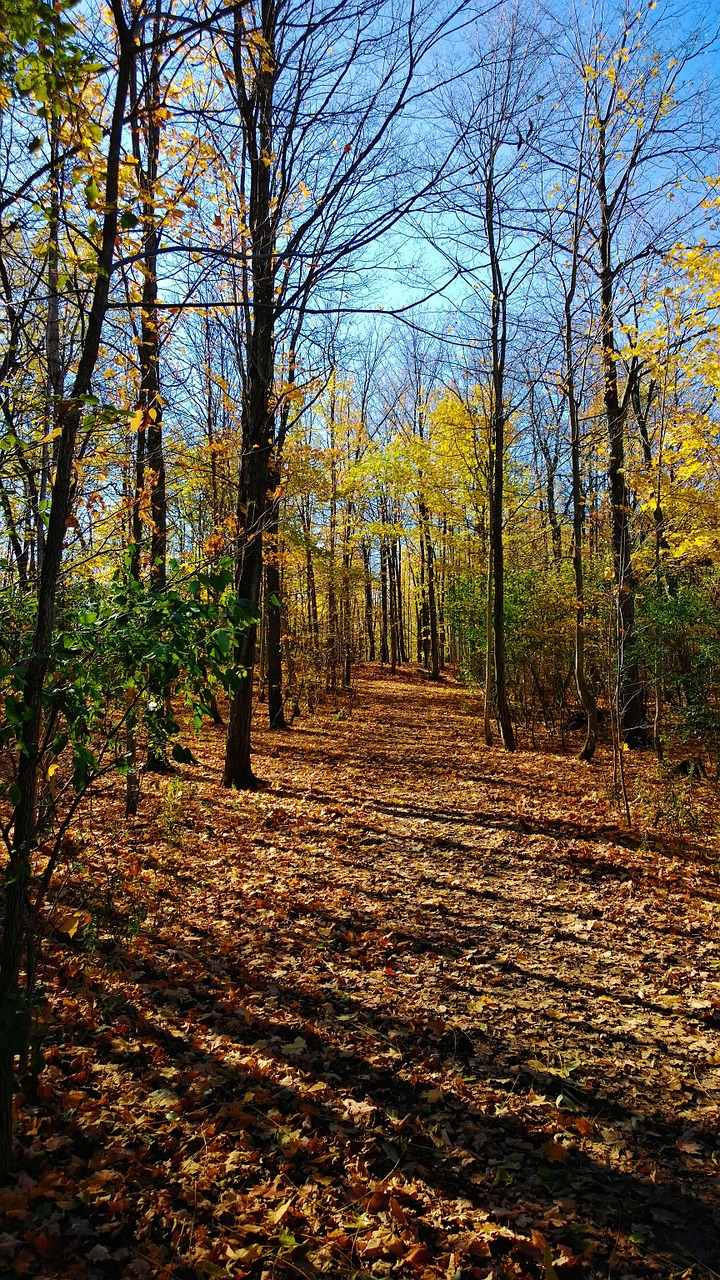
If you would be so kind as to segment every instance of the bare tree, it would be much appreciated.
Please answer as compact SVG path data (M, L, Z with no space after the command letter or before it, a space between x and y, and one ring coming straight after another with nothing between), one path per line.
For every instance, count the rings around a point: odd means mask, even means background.
M689 79L689 67L705 45L699 31L679 39L677 12L656 14L626 4L610 9L599 2L591 9L576 9L569 24L565 14L558 77L566 120L574 122L565 144L556 136L556 158L564 156L564 167L556 167L561 202L575 210L570 237L575 262L579 251L595 276L597 291L597 343L608 450L608 479L618 658L618 710L624 741L630 747L647 743L645 700L635 652L635 575L633 562L632 503L626 472L626 425L643 371L637 359L624 362L618 351L622 329L632 326L637 298L649 271L660 266L663 256L696 216L703 195L697 183L709 148L702 93Z
M487 364L491 391L490 442L488 608L491 612L495 702L503 745L512 752L516 744L507 690L505 620L504 484L506 460L506 428L515 406L507 374L510 344L525 304L528 281L536 258L536 240L528 236L523 215L528 203L529 172L534 156L532 140L537 128L536 93L539 46L537 32L521 18L516 5L502 7L492 33L483 33L483 57L477 74L448 98L447 111L463 166L457 167L444 200L444 212L455 219L456 226L445 233L452 252L475 282L478 300L472 314L478 314L481 300L487 307L482 345L487 344Z
M395 5L385 0L328 0L310 5L263 0L256 10L233 9L232 25L218 28L215 46L240 119L235 176L241 221L238 282L244 321L243 457L239 480L237 590L256 605L261 582L263 532L268 518L268 492L277 467L279 416L284 389L276 385L276 349L281 332L293 329L293 319L322 288L345 276L350 257L357 273L369 269L368 248L401 220L438 176L399 159L398 140L409 141L413 125L405 125L403 113L431 90L428 82L416 82L419 71L431 72L431 55L446 31L463 23L462 6ZM236 654L241 682L230 709L224 776L225 785L246 788L256 784L251 764L252 677L256 643L255 628L249 629Z

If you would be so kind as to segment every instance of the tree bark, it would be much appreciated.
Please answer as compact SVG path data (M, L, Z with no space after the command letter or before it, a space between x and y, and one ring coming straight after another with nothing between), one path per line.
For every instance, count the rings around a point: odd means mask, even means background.
M284 713L282 655L282 616L280 600L281 592L281 581L279 557L279 503L276 499L271 509L266 536L265 569L265 605L267 616L267 688L269 727L273 730L285 730L289 728Z
M611 506L611 538L613 559L618 653L618 717L624 742L631 748L647 745L646 717L643 692L637 662L632 653L635 634L635 585L630 542L630 504L625 472L625 428L626 406L620 401L614 331L614 275L612 265L611 213L606 190L605 132L601 122L598 141L599 152L598 189L601 221L600 232L601 361L603 377L603 393L608 440L608 476Z
M380 572L381 606L380 653L380 661L383 665L389 663L388 626L388 555L386 537L381 533L380 540Z
M504 542L503 525L504 503L505 410L504 379L506 340L506 301L495 234L495 215L494 177L491 172L486 182L485 201L485 215L492 283L491 327L492 383L492 430L493 452L492 495L490 518L490 534L493 587L493 631L495 696L499 727L503 744L508 751L514 751L516 744L507 696L506 673L506 651L504 605Z
M427 616L427 665L431 680L438 680L440 671L438 620L436 594L434 552L431 537L428 511L424 500L420 499L419 506L421 537L425 550L424 557L427 589L426 594Z
M276 74L275 51L275 0L262 0L260 14L263 52L250 78L246 76L247 43L241 7L234 11L233 62L236 96L251 173L248 225L251 248L252 299L246 310L248 324L243 417L243 450L238 491L237 517L239 541L236 557L236 591L257 609L262 573L262 540L268 505L268 491L275 435L273 396L274 362L274 224L271 198L270 161L273 151L273 93ZM257 627L255 623L247 628L236 647L235 658L241 685L230 702L223 785L247 790L258 785L251 766L251 728ZM253 80L246 93L246 78Z
M19 798L13 812L13 839L7 875L0 969L0 1177L10 1169L12 1156L12 1109L16 1031L24 1013L19 986L19 976L27 929L27 889L31 871L31 857L36 838L36 800L43 697L52 641L65 533L71 510L75 446L100 347L102 331L108 303L111 271L118 226L119 171L122 151L122 131L131 69L135 53L135 31L126 25L119 0L114 0L113 7L119 44L119 51L112 119L108 141L103 226L91 306L71 396L58 407L58 421L61 426L43 562L39 580L36 623L25 673L24 705L26 717L22 726L17 779Z
M574 670L577 693L586 715L586 740L579 754L580 759L590 762L595 754L598 734L597 701L587 681L585 659L585 606L583 548L582 542L585 511L581 478L581 430L578 398L576 393L572 311L578 280L579 255L581 180L583 148L581 139L577 174L570 274L564 297L564 320L563 339L566 369L565 392L570 426L573 526L573 567L575 591L575 627Z
M371 558L370 540L363 540L361 546L364 568L364 589L365 621L368 661L375 662L375 639Z

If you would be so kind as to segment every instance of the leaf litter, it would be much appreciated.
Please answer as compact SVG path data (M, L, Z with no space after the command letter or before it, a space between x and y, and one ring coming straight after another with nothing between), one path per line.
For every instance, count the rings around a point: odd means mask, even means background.
M140 817L125 822L119 788L105 790L67 841L67 880L44 946L44 1071L21 1094L17 1123L22 1149L15 1180L0 1190L0 1270L12 1275L85 1280L155 1277L412 1277L430 1280L710 1277L720 1270L718 1105L720 1101L720 889L711 840L645 840L621 829L601 793L604 765L583 766L567 755L520 751L514 757L479 743L477 707L458 686L365 670L349 714L324 712L283 735L258 728L256 768L269 785L256 793L225 792L219 785L223 730L208 727L193 746L198 762L169 779L147 779Z

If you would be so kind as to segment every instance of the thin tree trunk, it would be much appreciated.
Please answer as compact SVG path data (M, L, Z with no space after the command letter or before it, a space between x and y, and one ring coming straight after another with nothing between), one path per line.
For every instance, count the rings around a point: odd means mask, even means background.
M310 536L309 524L305 531L305 542L306 574L308 597L308 617L312 652L315 660L318 661L320 640L319 635L319 622L316 585Z
M574 670L577 693L586 715L586 740L579 754L580 759L591 761L595 752L598 734L597 702L587 680L585 664L585 620L586 616L584 586L583 544L584 505L581 478L581 430L578 399L575 386L572 310L577 284L579 260L581 173L583 149L581 144L577 178L570 278L564 300L564 343L566 370L566 396L570 426L573 526L573 567L575 591L575 637Z
M388 629L388 560L387 545L385 535L380 535L380 575L381 599L380 664L387 664L389 660Z
M428 667L431 679L438 680L440 671L439 664L439 649L437 608L435 582L434 551L431 538L428 512L424 501L420 500L419 505L421 528L421 538L424 542L425 548L425 561L427 588L427 614L428 624L427 643Z
M611 505L611 538L613 558L618 652L618 714L622 737L629 748L647 744L644 697L637 662L632 652L635 635L635 587L630 538L630 500L626 481L624 428L626 412L619 395L617 361L615 349L610 214L605 184L606 176L605 132L602 127L599 132L599 172L598 185L601 223L600 236L601 360L603 376L603 391L608 438L608 475Z
M365 628L366 632L368 661L375 662L375 639L371 559L371 550L369 540L363 540L361 545L364 567Z
M489 516L488 527L486 584L485 639L485 680L484 703L484 737L486 745L493 746L492 719L494 659L493 598L493 558L492 490L492 481L489 486L488 497ZM489 461L492 476L493 453L491 445Z
M53 110L50 128L50 217L48 232L47 273L48 283L48 293L45 340L47 367L46 398L46 437L56 428L63 391L63 376L61 356L59 278L60 264L60 245L59 240L61 204L60 178L61 180L59 125L57 114ZM41 468L38 497L40 504L46 500L51 480L50 446L45 442L42 446ZM42 519L38 519L36 559L38 573L41 569L44 555L45 527Z
M351 685L352 651L352 616L350 590L350 574L352 562L352 548L349 541L349 511L345 529L342 564L341 603L341 630L343 650L343 687L348 689Z
M395 542L392 551L393 571L395 578L398 610L397 614L398 626L398 648L399 660L401 664L409 661L406 639L406 631L403 616L402 566L401 550L399 542Z
M112 119L108 142L102 237L94 289L71 398L58 407L58 421L61 428L56 457L56 467L42 567L39 578L37 614L30 656L26 667L24 696L25 718L22 725L17 780L19 798L13 813L13 838L5 889L5 908L0 959L0 1178L8 1172L12 1158L12 1106L17 1035L24 1015L20 999L19 974L27 928L27 888L31 873L31 857L36 838L36 802L43 696L52 643L64 540L71 507L75 446L100 347L109 294L111 272L118 227L118 203L122 132L131 69L135 53L135 29L126 25L118 0L112 6L120 44Z
M493 628L495 695L498 719L503 744L508 751L515 751L515 739L507 696L506 677L506 655L504 601L504 542L503 527L504 501L505 415L504 375L506 344L506 301L495 234L495 208L494 176L491 172L486 182L485 199L485 217L492 281L491 331L492 379L492 432L493 448L492 503L490 512L493 589Z
M138 435L138 491L132 562L136 572L140 570L139 545L143 534L139 508L146 485L149 489L151 523L149 577L151 588L163 593L167 586L167 509L162 417L162 400L160 394L160 334L159 330L157 264L161 240L155 206L161 143L160 106L160 64L161 0L156 0L153 22L153 43L141 101L137 96L133 77L133 146L141 191L143 236L142 255L143 276L139 357L140 373L139 408L142 414L141 430ZM146 764L147 771L165 773L169 767L164 740L149 743ZM157 701L169 702L169 691L158 683L150 687Z
M285 718L283 696L282 647L281 581L279 555L279 503L276 499L271 510L266 537L265 584L265 604L267 619L267 679L269 726L273 730L285 730L289 727Z

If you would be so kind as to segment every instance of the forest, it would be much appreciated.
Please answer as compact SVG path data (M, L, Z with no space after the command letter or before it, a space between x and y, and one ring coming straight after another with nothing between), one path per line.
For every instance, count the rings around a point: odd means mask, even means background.
M0 0L0 826L5 852L0 901L0 1273L46 1280L199 1280L204 1277L460 1280L707 1279L720 1275L720 874L720 10L674 0L195 0Z

